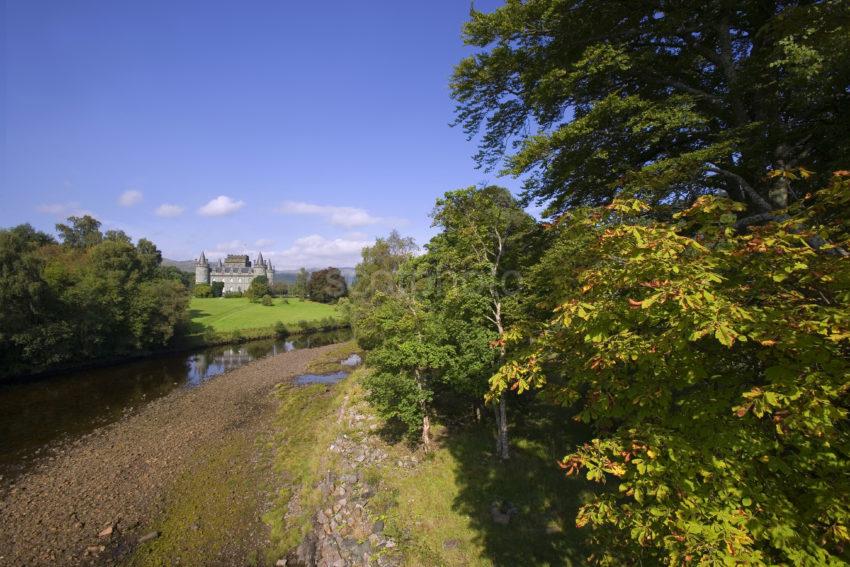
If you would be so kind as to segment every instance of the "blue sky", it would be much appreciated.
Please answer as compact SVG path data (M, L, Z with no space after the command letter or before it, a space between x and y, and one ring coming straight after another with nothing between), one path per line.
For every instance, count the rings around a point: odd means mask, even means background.
M447 85L454 64L472 51L461 42L461 28L468 15L468 0L328 2L260 1L232 2L0 0L4 36L0 56L0 131L2 135L0 227L28 222L46 231L65 216L89 211L108 227L153 239L168 258L195 258L202 249L212 258L228 252L261 250L281 268L355 264L361 247L394 227L423 243L432 233L428 216L435 199L446 190L491 181L516 189L519 182L474 169L474 147L459 128L450 128L454 105ZM500 2L477 0L476 9L490 10Z

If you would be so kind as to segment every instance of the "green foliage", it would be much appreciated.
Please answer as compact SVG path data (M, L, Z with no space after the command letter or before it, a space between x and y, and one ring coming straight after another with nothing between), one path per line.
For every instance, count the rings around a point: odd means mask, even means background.
M270 295L270 291L267 277L262 275L254 278L245 293L245 295L255 302L260 302L264 296Z
M274 325L274 330L276 338L286 338L290 334L288 329L286 325L281 321L277 321Z
M838 564L850 540L850 444L846 398L850 385L850 221L850 182L837 175L829 186L783 212L783 219L742 234L733 227L745 207L727 199L703 197L668 221L654 219L656 210L636 200L615 200L609 207L572 211L552 228L555 242L538 268L548 274L555 265L569 285L552 288L558 297L553 316L535 332L520 328L508 333L516 354L491 380L492 391L542 389L553 398L577 404L578 418L594 426L598 437L566 456L560 464L569 476L582 470L587 478L612 487L581 508L575 523L590 526L600 549L597 560L615 565L641 555L645 560L679 565L697 558L706 563Z
M83 217L72 216L67 219L69 224L57 224L56 229L64 246L72 248L83 249L87 249L100 243L103 239L103 235L100 231L101 222L88 215L81 216ZM129 244L129 240L123 232L117 231L110 231L109 233L112 242L118 242L122 241L126 244Z
M308 296L307 290L309 278L309 274L306 269L302 267L299 270L296 276L296 280L289 291L294 296L305 300Z
M321 303L329 303L347 295L348 293L347 285L338 268L330 267L311 273L307 285L307 295L313 301L317 301Z
M261 304L265 306L272 306L275 304L274 303L271 296L267 294L262 297Z
M270 285L270 293L275 297L283 297L289 294L289 286L284 282L276 282Z
M228 291L223 294L224 299L225 298L241 298L245 295L240 291Z
M193 290L193 296L198 298L202 298L213 297L213 293L212 288L209 284L196 284Z
M686 206L698 196L724 190L734 200L746 203L751 214L778 209L797 198L782 179L767 175L774 171L789 171L805 164L821 182L846 159L850 146L850 114L839 110L845 105L850 74L850 4L841 1L764 3L755 1L675 3L656 1L624 4L595 0L510 0L491 14L473 11L464 31L466 43L481 50L457 65L451 85L457 106L457 121L471 137L482 132L478 162L491 168L503 162L507 173L525 176L525 198L547 204L554 215L575 206L607 204L613 196L628 194L654 204L680 202Z
M99 221L87 216L69 218L69 224L56 226L64 243L60 246L48 235L34 231L28 224L0 231L0 302L4 306L0 315L0 376L37 372L86 360L113 357L166 346L186 320L187 295L186 286L158 266L159 253L151 242L142 239L136 247L122 231L109 231L105 236L99 232Z
M224 288L224 282L220 281L215 281L211 283L211 291L212 297L222 297Z

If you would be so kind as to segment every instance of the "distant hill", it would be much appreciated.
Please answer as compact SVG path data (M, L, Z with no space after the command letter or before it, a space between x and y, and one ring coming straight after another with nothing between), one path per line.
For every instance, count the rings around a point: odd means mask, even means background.
M176 267L182 271L194 274L194 270L195 260L174 260L163 258L162 263L163 266L172 266Z
M195 269L195 260L175 260L163 258L162 265L167 266L172 266L176 267L182 271L193 274ZM299 270L294 269L288 270L275 270L275 281L287 283L295 283L297 275ZM353 283L355 276L355 269L351 267L341 267L340 271L349 286ZM308 272L312 272L323 268L314 267L308 268Z
M276 282L293 283L296 281L298 270L296 269L291 269L289 270L275 270L275 274L274 277ZM342 275L348 285L352 284L355 278L355 269L351 267L342 267L339 268ZM307 268L308 273L324 268L315 267Z

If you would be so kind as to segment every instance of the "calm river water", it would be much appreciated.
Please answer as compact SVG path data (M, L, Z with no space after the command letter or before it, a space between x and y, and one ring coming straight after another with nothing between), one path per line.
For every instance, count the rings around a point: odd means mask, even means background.
M7 480L23 470L52 445L61 440L75 438L106 424L116 421L150 401L161 397L178 388L192 388L211 378L265 356L302 348L324 345L351 339L350 329L294 336L278 340L257 340L235 345L227 345L161 355L110 366L66 373L33 381L0 385L0 479Z

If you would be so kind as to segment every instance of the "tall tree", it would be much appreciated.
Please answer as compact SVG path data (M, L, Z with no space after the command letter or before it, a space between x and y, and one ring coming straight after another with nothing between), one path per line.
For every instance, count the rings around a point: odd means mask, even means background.
M72 216L67 219L69 224L60 223L56 225L56 229L59 234L63 244L68 247L82 249L89 248L100 243L103 239L103 235L100 231L101 222L87 214L81 217ZM110 236L117 237L120 241L120 235L116 231Z
M394 229L388 237L376 239L374 245L361 249L362 259L355 268L355 280L350 294L353 305L351 315L353 329L359 341L364 348L368 348L379 340L381 331L371 325L361 324L361 320L368 317L376 306L387 297L396 294L399 284L399 271L402 265L412 258L417 249L415 242L411 237L403 237Z
M850 3L842 0L773 2L712 0L698 3L652 1L626 4L607 0L511 0L491 14L473 11L465 30L465 42L483 50L458 64L451 84L457 104L457 120L471 136L483 131L478 162L492 168L504 158L507 172L526 175L524 198L549 205L548 212L554 215L574 206L606 204L624 191L652 203L692 202L699 195L722 191L748 207L738 227L765 220L802 195L791 191L790 180L812 175L823 183L850 153L850 63Z
M347 285L338 268L328 267L311 273L307 286L307 294L311 300L326 303L336 300L347 295L348 293Z
M292 294L297 297L304 299L307 297L307 287L309 279L309 272L303 267L299 269L296 279L292 287Z
M407 249L412 241L408 241L402 246L386 247L388 240L375 244L377 250L363 249L364 262L392 267L380 277L380 287L371 296L355 295L355 309L359 315L354 320L355 332L361 345L368 349L367 362L375 371L366 378L365 383L370 401L384 418L402 423L409 433L418 431L423 445L427 451L431 442L430 431L433 411L432 404L435 386L442 372L450 363L453 351L448 341L447 330L440 315L439 307L432 302L430 294L418 284L428 277L429 265L425 257L414 258ZM362 266L361 273L375 273L367 266ZM396 244L406 241L393 238Z
M455 291L453 295L467 298L483 307L480 311L480 325L488 327L498 348L498 362L501 363L505 355L504 335L515 305L514 296L519 289L522 268L530 262L536 223L519 205L508 190L500 187L491 186L483 188L474 187L446 193L444 198L438 200L433 213L434 225L444 229L428 246L429 254L436 256L439 267L450 278L443 284ZM507 460L509 453L506 394L500 391L495 398L498 455Z
M265 296L270 294L270 290L267 277L262 275L253 278L246 292L247 297L249 297L252 302L258 302Z
M160 251L152 241L141 237L136 244L136 251L140 264L140 269L145 275L149 277L154 275L160 267L162 260L162 255Z

